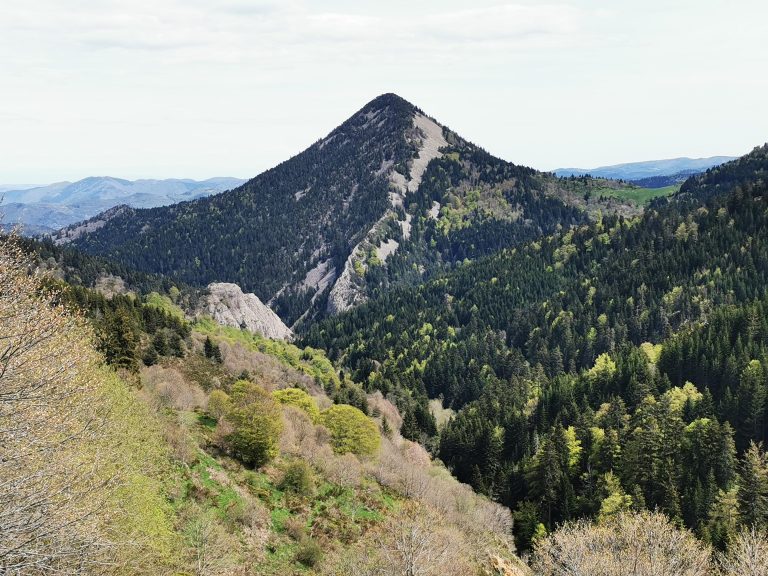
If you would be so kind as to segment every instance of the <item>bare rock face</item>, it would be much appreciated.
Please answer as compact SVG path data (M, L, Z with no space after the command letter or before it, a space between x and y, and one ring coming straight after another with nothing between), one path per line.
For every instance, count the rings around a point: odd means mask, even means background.
M109 220L126 213L131 213L135 210L127 205L119 205L105 211L90 219L63 228L54 234L52 238L55 244L60 245L68 244L89 233L99 229L106 225Z
M327 304L327 312L332 315L336 315L364 302L366 298L363 292L357 284L361 281L355 269L355 261L362 258L359 244L353 250L345 263L344 269L330 292Z
M442 156L441 148L449 146L443 135L443 128L433 120L420 113L415 113L412 120L418 154L409 164L410 179L394 170L393 163L383 161L376 174L388 174L390 185L389 199L392 208L403 207L406 194L415 192L421 183L423 175L430 161ZM370 244L369 239L381 224L395 213L389 209L371 229L363 240L353 249L329 295L326 311L332 316L348 310L366 301L364 282L357 270L366 270L368 266L364 263L366 251ZM375 247L378 258L384 261L398 249L399 243L394 240L388 240ZM410 236L411 224L409 215L405 221L400 222L405 239Z
M223 325L247 329L252 332L259 333L265 337L284 340L293 338L293 333L271 309L260 301L256 295L251 293L244 293L237 284L227 283L213 283L208 286L209 294L203 308L202 313L210 316L217 322Z

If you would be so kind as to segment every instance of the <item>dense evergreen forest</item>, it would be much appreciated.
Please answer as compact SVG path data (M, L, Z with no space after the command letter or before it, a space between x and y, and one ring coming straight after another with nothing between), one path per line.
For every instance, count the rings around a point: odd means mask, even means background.
M766 283L768 272L768 190L763 176L768 165L768 146L745 157L688 180L676 198L655 201L640 218L607 215L597 221L468 263L420 287L392 289L376 300L311 328L303 342L324 349L370 390L379 389L396 400L404 414L403 433L430 445L461 479L516 509L518 544L526 548L536 534L570 518L605 515L623 508L658 508L721 547L739 524L768 523L766 465L760 442L765 441L768 346ZM458 415L439 431L426 404L429 398L439 398ZM738 508L741 519L725 511Z
M147 294L153 291L168 293L172 287L185 286L169 277L141 272L112 260L90 255L69 246L60 246L53 243L50 238L37 239L25 237L18 237L14 240L43 269L51 271L68 285L93 288L100 280L108 277L119 279L127 286L142 294ZM186 287L186 292L193 292Z

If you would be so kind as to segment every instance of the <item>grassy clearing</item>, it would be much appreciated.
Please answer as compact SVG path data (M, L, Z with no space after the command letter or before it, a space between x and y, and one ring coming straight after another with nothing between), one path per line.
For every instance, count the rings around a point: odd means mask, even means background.
M681 185L672 185L661 188L643 188L631 187L615 189L611 188L601 188L593 191L593 195L598 196L608 196L628 200L640 205L644 205L656 198L668 196L678 191Z
M168 296L161 295L156 292L152 292L146 296L145 304L159 309L180 320L185 320L185 315L181 308L174 304Z

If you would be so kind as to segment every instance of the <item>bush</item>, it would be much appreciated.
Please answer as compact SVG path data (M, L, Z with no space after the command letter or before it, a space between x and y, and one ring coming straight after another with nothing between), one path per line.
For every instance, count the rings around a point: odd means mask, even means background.
M244 463L258 467L264 465L277 455L279 438L282 430L282 411L271 395L261 387L249 381L239 380L234 384L230 398L232 405L225 418L232 427L232 431L226 436L226 440L232 450Z
M308 497L312 495L314 491L314 476L311 468L304 460L298 460L288 464L281 481L278 487L284 491L291 492L299 495Z
M335 452L341 454L350 452L361 455L373 455L378 451L381 440L377 425L360 410L351 405L333 405L321 414L321 422L328 428L332 438L332 444Z
M293 406L302 410L309 415L313 423L317 423L320 417L320 412L314 399L306 392L298 388L286 388L288 389L277 390L273 392L273 396L280 404Z
M306 535L306 524L301 518L289 517L284 523L284 528L287 535L292 539L296 541L302 541Z
M322 558L322 550L316 542L310 538L307 538L301 541L296 552L296 561L310 568L316 566Z
M710 550L688 531L677 528L663 514L646 512L636 514L621 512L603 524L593 524L583 520L575 523L567 524L550 535L538 540L535 545L534 572L543 576L565 576L575 574L600 574L606 576L621 576L629 573L659 576L703 576L713 573L710 560ZM630 572L626 571L631 560L633 568Z
M754 527L745 529L729 543L728 555L721 556L720 561L723 576L768 576L768 532L759 530Z
M218 389L213 391L212 391L209 397L207 405L207 411L209 415L218 420L224 417L228 413L231 408L231 404L229 396L223 391Z

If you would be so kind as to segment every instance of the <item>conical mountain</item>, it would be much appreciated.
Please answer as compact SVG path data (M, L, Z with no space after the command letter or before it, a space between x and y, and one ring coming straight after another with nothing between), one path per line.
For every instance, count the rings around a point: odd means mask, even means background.
M88 252L105 256L138 270L165 274L190 284L203 286L213 282L233 282L270 304L289 325L319 313L343 311L399 281L417 280L438 266L470 259L585 220L587 211L569 204L583 204L585 183L571 183L565 188L554 176L504 162L465 141L395 94L387 94L377 97L324 138L297 155L233 190L214 197L149 210L124 210L105 223L90 226L87 233L79 233L73 244Z

